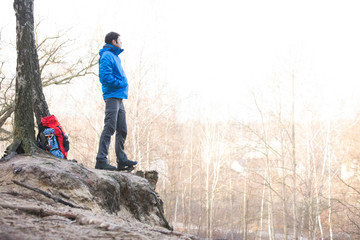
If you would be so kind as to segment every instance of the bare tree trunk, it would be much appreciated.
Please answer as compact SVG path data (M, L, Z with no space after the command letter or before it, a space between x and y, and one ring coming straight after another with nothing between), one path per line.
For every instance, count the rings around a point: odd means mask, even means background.
M211 199L210 182L210 174L211 154L211 136L210 123L205 123L203 131L204 137L202 144L203 146L203 150L202 148L203 154L203 158L205 162L206 166L205 171L206 176L205 177L205 199L206 203L205 206L206 212L205 210L206 216L206 237L207 239L211 239L210 218L210 214L211 208L210 203Z
M271 164L269 154L270 149L270 145L268 143L268 134L266 130L264 116L256 100L256 98L254 98L256 106L259 112L261 118L262 130L262 135L260 138L264 145L265 149L266 166L264 184L267 184L266 185L268 189L268 197L269 195L268 202L268 229L269 239L275 239L274 225L273 210L273 206L272 187L272 183ZM263 202L264 198L264 196L262 200Z
M210 239L211 230L210 227L210 192L209 186L210 176L210 157L208 151L210 151L206 149L205 152L205 158L204 156L206 163L206 182L205 186L206 202L206 237Z
M183 223L182 227L182 231L184 231L187 223L186 212L186 186L184 182L182 184L182 223Z
M265 200L266 183L267 171L265 171L265 174L263 184L262 196L261 201L260 218L260 234L259 238L260 240L262 239L263 225L264 208Z
M286 193L286 178L285 159L286 158L282 157L282 182L281 180L282 193L283 213L282 211L283 223L283 227L285 239L286 240L288 239L287 222L287 197L288 197Z
M175 225L176 223L177 225L177 217L178 203L178 194L176 193L175 192L176 196L175 202L174 213L174 221L173 219Z
M320 206L321 202L319 194L319 188L317 182L315 186L316 202L316 222L315 226L313 239L317 238L316 237L316 233L317 225L319 225L320 234L321 236L321 240L325 239L324 238L324 236L322 226L320 212ZM315 178L316 180L316 175Z
M192 225L192 208L193 190L193 123L191 123L191 130L190 149L190 177L189 181L190 185L189 190L190 191L189 193L188 212L187 216L188 220L187 227L187 232L190 233L190 225Z
M269 196L268 209L268 230L269 238L270 240L274 240L276 239L275 236L274 219L274 209L271 185L269 183L268 192Z
M220 170L222 163L223 154L222 147L223 147L221 143L222 137L218 129L217 133L217 137L216 141L218 146L216 148L216 152L215 159L213 163L213 172L211 190L210 211L210 230L211 230L210 234L211 240L213 236L214 222L214 208L216 192L218 185L219 180Z
M36 52L35 50L34 60L35 58L37 59L33 62L36 66L35 70L35 74L36 76L34 80L33 92L34 100L34 111L36 119L37 124L39 124L40 123L42 118L48 116L50 116L50 112L44 95L43 90L41 78L39 70L39 64L38 57Z
M312 146L310 138L311 134L310 131L310 124L309 122L306 132L306 142L307 150L308 174L307 179L308 177L308 195L309 199L308 210L309 217L308 218L308 239L315 239L316 227L316 214L314 214L314 200L313 191L312 191L314 183L316 184L317 179L316 178L316 172L313 170L317 168L311 164L313 164L312 159ZM312 180L315 179L314 181Z
M321 181L322 180L318 179L317 169L316 158L314 154L314 148L312 138L312 133L310 136L311 130L310 131L311 122L310 120L308 124L309 126L307 132L307 142L308 154L309 162L310 160L309 166L311 166L312 172L311 178L314 182L314 186L315 196L314 196L316 203L314 207L314 217L312 230L312 234L309 235L309 239L316 239L317 228L319 225L320 235L322 240L324 239L323 231L322 227L320 214L321 204L319 185L319 181Z
M323 182L321 182L317 196L318 200L318 217L319 225L321 233L321 238L324 239L324 233L322 227L321 218L320 214L321 216L320 206L321 208L321 196L324 183ZM327 159L327 153L326 149L325 149L323 158L323 162L321 174L321 181L323 181L325 178L325 174ZM328 148L327 147L327 141L325 144L325 148Z
M248 185L247 180L248 182L248 178L246 175L244 179L244 183L243 204L243 239L246 240L248 239L247 218L247 211L248 213L247 204L248 206L247 201L248 198L247 193L248 189ZM247 168L247 161L246 159L245 165Z
M233 215L234 209L233 198L233 194L232 179L232 175L230 171L229 178L229 188L230 192L229 190L230 198L229 196L230 200L230 216L231 236L231 240L234 240L234 226L233 219L234 219Z
M137 137L138 135L137 133L138 129L137 116L137 112L135 115L133 126L132 132L133 138L133 159L134 161L138 161L138 169L141 170L142 170L142 163L137 159L138 151L138 141ZM137 111L136 109L135 111Z
M292 140L291 138L292 146L292 151L293 171L293 220L293 231L294 239L298 239L297 232L297 212L296 199L297 181L296 183L297 176L296 153L295 132L295 77L293 72L291 77L292 83Z
M331 162L330 143L330 120L328 120L327 128L326 141L325 151L326 157L328 161L328 218L329 230L330 240L334 239L333 238L332 223L332 213L331 194L332 187L331 182L331 174L332 176L331 169Z
M16 82L15 106L14 135L14 143L9 147L9 151L16 151L22 153L32 153L35 146L34 115L34 111L38 123L40 123L42 117L50 115L48 108L42 89L40 74L39 62L35 43L34 22L33 12L34 10L34 0L26 0L22 1L18 0L14 0L13 6L15 11L16 19L16 29L17 41L16 39L17 53Z
M39 70L37 60L37 56L34 37L34 25L33 10L34 4L33 0L14 0L14 7L16 18L16 27L17 39L16 43L17 49L16 87L15 106L14 137L14 142L21 142L22 152L28 153L32 153L32 149L35 139L33 107L33 93L32 91L35 79L39 77ZM9 149L15 151L18 149Z
M141 86L141 78L139 81L136 86L135 84L134 90L135 100L134 98L133 112L134 110L133 119L132 133L133 141L133 160L138 162L137 167L140 170L144 169L143 168L142 164L143 164L140 159L138 159L140 148L139 140L138 136L139 136L138 132L140 131L139 126L139 97Z
M305 219L306 205L304 202L302 205L302 208L300 220L300 230L298 231L298 235L301 237L303 234L304 225Z
M284 149L284 135L283 137L284 132L282 128L281 133L281 155L282 173L281 186L283 210L282 212L283 222L283 228L285 240L288 240L288 229L287 224L288 208L287 203L288 205L287 198L288 196L286 192L286 181L287 171L285 162L286 162L285 158ZM280 122L282 125L281 114L280 116Z
M267 172L268 178L268 182L267 180L268 188L269 200L268 204L269 226L269 236L271 240L275 240L275 236L274 217L274 205L272 191L272 176L270 168L269 159L267 159L268 164L267 168L268 174Z
M147 170L150 170L150 139L151 131L151 127L149 127L147 134L146 149L146 164L147 162L146 166Z

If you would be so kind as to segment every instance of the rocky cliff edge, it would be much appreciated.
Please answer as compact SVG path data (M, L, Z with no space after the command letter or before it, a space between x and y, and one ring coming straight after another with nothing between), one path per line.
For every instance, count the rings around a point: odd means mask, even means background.
M197 239L196 237L173 231L171 227L164 216L161 199L155 191L157 172L137 172L137 174L90 169L78 163L52 157L45 154L36 154L31 156L21 155L16 155L12 158L0 161L0 239Z

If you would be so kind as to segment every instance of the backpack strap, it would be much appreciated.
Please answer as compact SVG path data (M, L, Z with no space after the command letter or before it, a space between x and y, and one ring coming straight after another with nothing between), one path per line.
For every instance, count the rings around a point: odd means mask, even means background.
M43 131L48 127L44 126L41 122L38 126L38 132L36 140L37 142L37 146L40 148L44 150L49 151L49 148L46 137L45 138Z
M65 134L64 133L61 127L62 126L57 125L57 126L61 132L63 137L63 149L64 147L65 155L69 150L69 143L68 136ZM65 157L66 159L66 156Z
M62 134L63 137L65 135L63 131L62 132L62 128L58 125L57 126L61 132Z

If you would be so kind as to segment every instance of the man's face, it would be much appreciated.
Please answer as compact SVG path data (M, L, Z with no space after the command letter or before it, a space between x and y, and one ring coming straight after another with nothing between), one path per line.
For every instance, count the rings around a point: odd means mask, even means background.
M112 45L116 46L117 48L121 48L122 47L122 43L120 37L120 35L115 42L115 40L112 40Z

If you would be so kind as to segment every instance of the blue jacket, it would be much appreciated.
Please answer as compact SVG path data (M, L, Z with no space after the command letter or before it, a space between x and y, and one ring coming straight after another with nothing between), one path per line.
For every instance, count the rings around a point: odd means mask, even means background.
M103 96L104 100L108 98L115 98L128 99L128 84L126 76L122 67L120 58L117 56L124 50L114 46L110 44L105 44L103 48L99 52L100 57L99 64L99 76L102 87Z

